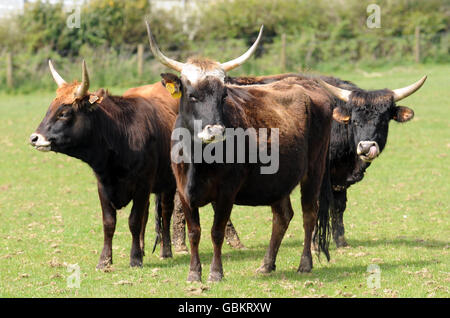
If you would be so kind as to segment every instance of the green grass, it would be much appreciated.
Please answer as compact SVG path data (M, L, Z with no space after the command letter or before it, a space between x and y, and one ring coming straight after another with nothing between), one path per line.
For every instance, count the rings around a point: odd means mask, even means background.
M234 250L227 246L223 248L225 281L215 284L190 284L185 281L188 273L189 255L176 255L171 260L159 260L158 253L150 254L154 236L152 216L147 227L147 252L142 269L131 269L128 264L131 241L127 220L130 206L119 212L117 229L113 244L114 264L109 272L95 271L103 240L102 224L95 179L89 167L78 160L59 154L37 152L28 145L28 138L38 125L54 95L47 92L21 96L0 95L0 297L304 297L448 297L450 281L449 241L450 237L449 215L450 179L448 160L450 153L449 65L443 66L415 66L384 70L367 75L360 72L334 74L357 83L364 88L397 88L409 84L428 73L429 77L421 91L399 103L414 108L415 118L407 124L391 123L388 144L383 153L369 168L363 181L350 189L348 207L345 215L346 235L351 247L337 250L331 245L331 261L314 259L313 273L297 275L303 240L303 233L299 190L292 193L293 206L296 213L280 249L276 272L269 275L256 274L269 241L271 226L271 208L234 206L232 219L247 250ZM213 210L208 206L201 210L202 237L200 249L203 266L203 280L207 278L212 255L212 246L209 235ZM72 289L67 287L68 272L66 265L77 263L81 269L81 287ZM379 264L381 271L381 288L373 289L367 287L369 264ZM112 90L120 94L125 89Z

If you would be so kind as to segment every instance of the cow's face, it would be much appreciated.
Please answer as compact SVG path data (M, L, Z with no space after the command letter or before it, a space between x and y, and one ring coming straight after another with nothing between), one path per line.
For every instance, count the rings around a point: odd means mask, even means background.
M52 101L44 118L34 133L30 137L30 144L40 151L51 151L67 153L87 142L91 133L92 127L91 119L94 108L89 101L89 97L87 97L88 80L83 76L84 82L80 83L76 82L69 84L62 80L58 75L55 79L59 85L56 98ZM51 66L52 73L55 70ZM86 66L83 66L84 71Z
M220 141L224 139L225 124L223 120L223 106L226 95L226 87L223 82L225 73L216 62L205 60L200 63L195 63L195 61L189 61L183 69L180 78L173 74L161 74L162 78L162 83L169 91L172 95L181 99L180 104L179 113L184 124L188 128L204 143L208 143Z
M258 37L255 42L246 53L235 59L222 64L208 59L200 58L191 58L186 63L182 63L169 58L162 54L151 32L149 24L147 22L147 28L151 50L155 56L160 62L168 67L181 73L180 77L173 74L162 74L162 83L176 99L181 97L179 113L181 119L186 127L205 143L219 141L224 138L225 124L223 120L223 107L226 96L226 87L224 83L227 71L231 70L239 66L249 59L256 49L262 35L263 27L261 27Z
M335 87L321 81L322 85L330 91L335 96L346 102L344 106L336 107L333 112L333 118L339 122L349 125L353 137L354 145L354 150L361 160L367 162L371 162L379 155L386 145L387 140L389 123L392 119L398 122L405 122L411 120L414 116L413 110L404 106L397 106L395 102L412 94L422 86L427 77L425 77L416 83L405 88L396 90L365 91L360 89L351 91L346 90Z

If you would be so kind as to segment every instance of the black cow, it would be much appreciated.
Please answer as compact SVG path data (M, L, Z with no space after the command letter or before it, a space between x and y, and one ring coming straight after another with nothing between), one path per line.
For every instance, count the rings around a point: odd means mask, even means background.
M406 87L392 90L388 89L369 91L363 90L351 82L332 77L324 76L320 77L294 73L269 76L253 77L228 77L225 82L240 85L266 84L289 78L296 78L306 81L310 80L319 83L324 87L334 96L333 111L333 119L330 143L330 165L331 181L333 192L333 198L331 206L332 228L333 238L337 247L348 246L344 234L343 214L346 208L347 190L350 186L362 180L364 176L365 171L373 160L379 155L386 145L388 133L388 127L391 120L402 123L411 120L414 115L413 109L403 106L397 106L396 102L416 92L424 83L427 77L425 76L415 83ZM322 203L327 198L322 197Z
M191 249L191 260L188 281L201 281L201 266L198 249L201 231L198 208L212 202L214 210L214 220L211 234L214 250L209 281L220 281L223 276L221 250L225 229L233 204L257 206L271 204L274 218L270 245L259 271L269 272L275 269L275 261L279 246L293 214L290 199L291 192L300 182L302 197L303 220L305 231L304 248L298 272L309 272L312 268L311 244L313 231L317 220L321 221L322 216L318 208L318 202L322 179L327 180L327 156L331 127L331 103L333 99L316 82L301 86L296 79L281 81L266 85L242 86L225 84L225 73L245 62L255 50L263 29L255 43L243 56L229 62L221 63L201 58L189 59L187 63L178 62L163 55L157 46L147 22L151 50L161 63L181 73L181 77L171 74L162 74L163 82L176 97L181 96L179 112L174 131L188 131L189 137L182 137L182 155L189 160L174 161L172 165L188 226ZM197 162L196 153L186 151L190 147L199 147L203 153L212 143L224 145L225 128L276 128L280 130L279 139L272 135L265 140L267 148L274 144L278 146L278 170L268 174L261 173L264 165L261 161L236 163L236 159L230 164L227 155L230 149L224 149L221 163ZM248 146L252 139L258 144L263 138L259 132L246 140L244 158L249 158L251 151ZM319 221L319 241L321 249L326 245L326 225ZM200 127L196 128L196 120L200 121Z
M333 107L335 122L333 120L330 143L330 155L331 181L333 192L333 198L331 206L332 228L333 238L337 247L348 246L344 234L343 214L346 208L347 190L350 186L362 180L364 176L365 171L385 147L387 141L389 121L394 120L401 123L411 120L415 114L409 107L399 106L394 104L401 99L405 98L419 89L426 80L426 76L410 86L399 89L391 90L387 89L375 91L366 91L349 82L333 77L324 76L320 77L302 74L291 73L270 76L252 77L227 77L225 81L230 84L245 85L267 84L288 78L297 78L305 81L309 80L319 82L333 94L335 101ZM233 242L232 246L241 246L231 221L227 225L226 239ZM179 226L173 229L181 250L184 244L183 226ZM174 211L174 219L180 215L181 209L176 207Z
M331 77L324 77L319 80L326 89L338 99L333 110L334 116L339 121L333 121L330 145L330 156L331 178L333 191L332 218L332 229L333 237L337 247L348 246L344 234L343 214L346 208L347 190L353 184L362 180L365 172L372 162L383 150L387 141L389 124L391 120L401 123L411 120L414 116L413 110L404 106L397 106L396 102L412 94L422 86L427 77L425 76L412 85L399 89L392 90L388 89L368 91L359 88L352 83Z
M89 77L83 60L83 82L66 83L49 62L50 69L58 87L56 95L40 125L30 138L30 142L37 150L59 152L84 161L93 169L98 182L98 190L103 216L104 245L97 267L102 268L112 263L112 243L116 222L116 210L124 207L132 200L133 204L129 218L129 226L132 236L130 259L130 266L142 266L145 226L147 221L150 193L158 193L162 203L163 214L170 220L176 187L170 165L170 136L175 117L174 107L169 99L134 96L112 96L102 89L95 93L89 93ZM162 239L170 249L170 237L166 231L166 237Z

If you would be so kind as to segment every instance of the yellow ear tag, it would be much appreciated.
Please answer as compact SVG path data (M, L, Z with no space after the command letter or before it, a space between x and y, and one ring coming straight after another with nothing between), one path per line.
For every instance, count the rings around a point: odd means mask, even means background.
M181 92L177 89L176 89L174 84L172 83L166 83L165 87L170 93L173 98L180 98L181 96Z

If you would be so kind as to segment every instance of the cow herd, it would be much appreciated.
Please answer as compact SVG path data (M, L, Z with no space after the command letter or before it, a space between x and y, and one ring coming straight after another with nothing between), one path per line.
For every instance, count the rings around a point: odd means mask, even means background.
M346 206L348 188L363 178L366 169L385 147L390 119L403 123L413 118L414 112L409 108L395 103L417 91L426 80L426 76L415 83L402 89L366 91L349 82L332 77L291 74L251 77L228 77L227 72L241 65L251 57L260 42L263 27L251 48L240 57L223 63L201 57L193 57L184 62L173 60L161 52L147 23L151 51L157 60L178 74L163 73L161 82L130 89L121 96L110 95L107 90L90 91L89 73L83 60L81 82L67 83L49 61L50 71L58 87L54 98L43 120L30 138L30 142L37 150L58 152L85 161L96 175L103 219L104 245L97 267L104 268L113 263L112 242L116 225L116 211L133 202L129 218L129 228L132 235L130 266L143 266L145 232L149 211L150 193L156 194L156 229L162 257L172 257L170 227L173 211L181 211L187 224L191 258L188 281L201 281L202 269L199 253L201 231L199 209L211 202L214 212L211 236L214 251L208 281L220 281L224 277L221 255L225 235L232 226L230 216L234 204L252 206L271 206L273 215L272 232L268 248L258 272L268 273L276 269L276 256L285 233L294 214L290 199L291 192L300 184L304 232L304 246L297 272L310 272L313 266L311 249L315 247L329 258L328 245L331 234L338 248L347 245L344 234L343 214Z

